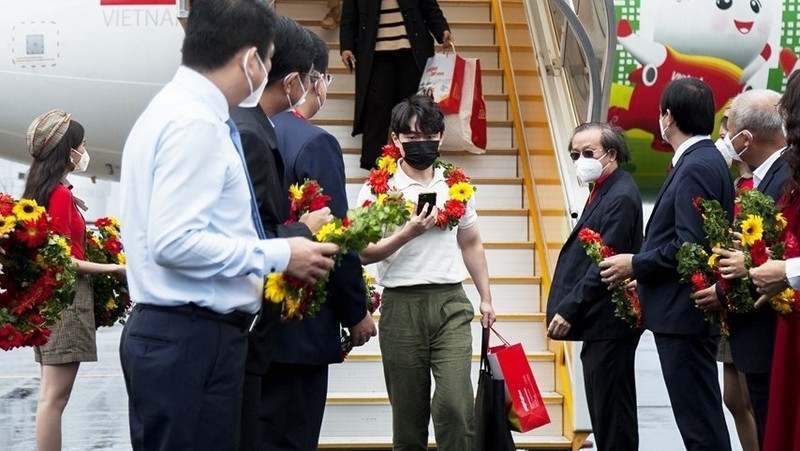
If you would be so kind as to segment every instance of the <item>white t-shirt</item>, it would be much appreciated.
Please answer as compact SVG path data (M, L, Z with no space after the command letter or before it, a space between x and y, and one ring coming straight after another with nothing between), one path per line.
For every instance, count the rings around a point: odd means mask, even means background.
M475 207L475 195L466 204L466 214L459 220L459 225L451 230L434 227L407 243L390 256L376 264L377 268L376 282L382 286L391 288L424 284L445 284L461 282L468 276L457 240L457 229L473 227L478 219ZM416 202L420 193L435 192L437 196L436 206L441 209L449 197L449 188L443 175L443 169L437 168L430 183L426 186L410 178L402 169L398 162L396 173L388 180L389 188L400 190L408 201ZM358 196L358 205L362 205L367 200L374 200L369 184L364 184ZM394 232L387 232L387 237Z

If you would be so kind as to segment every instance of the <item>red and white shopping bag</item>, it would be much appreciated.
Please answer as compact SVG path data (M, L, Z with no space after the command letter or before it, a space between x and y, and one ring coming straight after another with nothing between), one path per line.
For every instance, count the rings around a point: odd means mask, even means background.
M464 69L462 91L458 112L449 114L445 111L445 128L442 145L443 148L465 150L472 153L483 154L487 146L487 133L486 108L482 93L481 68L479 58L464 58Z
M439 105L445 114L458 113L462 98L465 64L465 60L453 52L437 53L433 56L428 58L419 85L418 92L432 97Z
M517 343L512 345L507 341L492 328L493 332L503 341L502 345L489 348L488 360L495 379L504 379L506 387L508 420L511 428L522 433L547 424L551 421L531 368L521 344Z

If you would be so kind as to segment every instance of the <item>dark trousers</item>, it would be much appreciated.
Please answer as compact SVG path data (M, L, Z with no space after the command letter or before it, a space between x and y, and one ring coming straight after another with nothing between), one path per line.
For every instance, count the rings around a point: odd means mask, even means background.
M381 154L382 147L387 143L392 109L396 104L417 92L421 75L421 70L417 65L410 49L375 52L370 79L365 99L365 103L362 118L364 128L360 166L365 169L369 169L375 166L375 161Z
M718 341L717 337L680 335L654 333L655 341L674 416L685 446L688 451L718 451L731 449L730 440L722 409L722 402L718 379L716 356Z
M261 396L262 376L254 374L246 373L244 379L242 401L241 424L241 438L239 451L254 451L258 450L261 439L260 411Z
M185 450L236 451L239 441L242 384L243 380L247 329L211 319L205 316L145 308L141 305L136 305L125 324L120 343L120 358L129 401L129 419L133 451L181 451Z
M583 372L589 413L598 451L637 451L639 444L635 375L635 354L641 334L637 334L628 337L610 340L584 341L580 356L583 366Z
M753 408L757 431L758 436L759 446L763 446L764 435L766 424L770 379L770 373L745 373L748 390L750 396L751 404Z
M286 451L290 450L307 451L316 451L318 443L326 401L328 385L328 365L307 365L272 362L267 373L262 379L261 398L261 451Z

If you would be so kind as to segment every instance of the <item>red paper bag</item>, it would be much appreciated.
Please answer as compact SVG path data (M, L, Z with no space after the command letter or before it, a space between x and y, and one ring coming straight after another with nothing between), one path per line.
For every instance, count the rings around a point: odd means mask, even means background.
M487 142L486 106L482 94L481 70L479 58L465 58L462 93L460 101L460 106L457 112L453 114L445 113L445 129L442 144L444 148L449 148L468 151L474 153L481 154L485 153Z
M432 97L439 105L444 114L458 113L462 99L465 65L465 60L454 52L438 53L428 59L419 84L418 92Z
M525 353L520 343L511 345L498 335L504 341L503 345L490 348L488 358L495 378L501 378L505 380L508 401L507 410L509 422L511 429L521 432L525 432L550 423L550 418Z

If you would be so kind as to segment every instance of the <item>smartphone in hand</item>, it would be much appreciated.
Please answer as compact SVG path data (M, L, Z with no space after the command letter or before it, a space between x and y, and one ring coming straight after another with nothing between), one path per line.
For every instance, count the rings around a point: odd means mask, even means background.
M423 207L426 203L428 206L427 210L424 215L425 216L430 215L433 209L436 204L436 199L437 197L435 192L428 193L420 193L418 198L416 214L419 215L422 213Z

